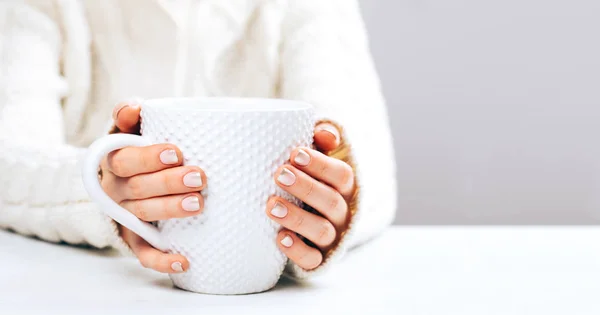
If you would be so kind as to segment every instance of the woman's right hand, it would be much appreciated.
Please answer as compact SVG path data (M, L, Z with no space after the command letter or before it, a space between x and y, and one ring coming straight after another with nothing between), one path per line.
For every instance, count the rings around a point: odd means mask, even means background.
M206 185L206 176L200 168L195 166L182 166L183 160L181 151L175 146L171 144L158 144L145 147L127 147L110 153L101 163L101 185L106 193L116 202L142 220L149 222L174 218L180 218L198 215L203 207L203 200L200 192ZM140 237L123 226L119 225L120 234L144 267L167 273L185 272L189 266L188 260L182 255L164 253L154 248ZM113 117L117 132L139 134L139 125L140 105L133 102L117 104L113 112Z

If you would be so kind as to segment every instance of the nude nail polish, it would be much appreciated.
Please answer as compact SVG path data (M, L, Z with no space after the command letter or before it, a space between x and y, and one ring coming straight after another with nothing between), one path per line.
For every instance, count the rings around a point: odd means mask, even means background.
M172 149L168 149L170 150L165 150L160 153L160 159L162 163L167 165L174 164L178 163L178 157L176 151Z
M196 188L201 187L203 183L202 180L201 174L198 172L192 172L187 174L186 174L183 179L184 185L191 188Z
M278 218L284 218L288 213L288 209L282 204L278 202L277 202L273 208L271 209L270 213L274 216Z
M293 244L293 239L288 235L286 235L280 242L282 245L288 248L292 246Z
M184 198L182 202L182 206L183 210L188 211L196 211L200 210L200 205L199 198L196 196L190 196L185 198Z
M300 149L294 159L294 162L298 165L302 166L306 166L310 163L311 159L310 155L306 152L304 150Z
M141 106L142 99L137 97L126 101L122 102L115 106L113 110L112 115L113 120L117 120L118 115L120 111L127 107L129 107L133 109L139 109Z
M286 168L283 168L281 172L277 178L278 182L286 186L290 186L294 184L296 179L296 176L290 171Z
M335 141L339 141L338 134L339 133L337 129L333 126L329 124L320 124L322 125L318 125L315 129L315 133L322 131L325 131L331 134L337 140Z
M114 107L112 114L112 116L113 120L117 120L118 115L120 111L126 107L131 106L127 103L122 103Z
M171 269L176 272L183 272L183 268L181 263L179 262L173 262L171 265Z

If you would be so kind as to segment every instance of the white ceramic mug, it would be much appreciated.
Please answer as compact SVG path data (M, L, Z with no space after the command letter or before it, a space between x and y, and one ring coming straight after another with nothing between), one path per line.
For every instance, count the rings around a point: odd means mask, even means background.
M275 170L287 161L293 148L312 144L315 111L309 104L289 100L234 98L167 98L143 101L141 112L141 136L126 134L108 135L96 141L90 146L83 164L83 182L91 198L100 205L103 211L117 222L131 230L162 251L181 254L188 258L191 267L184 273L169 275L175 285L189 291L214 294L244 294L264 291L273 287L281 276L287 260L276 245L276 236L280 227L266 216L267 199L273 195L281 196L297 204L301 203L279 188L273 180ZM207 186L202 192L204 199L204 208L200 215L187 218L159 221L157 227L140 220L108 197L99 184L97 173L99 163L109 152L128 146L145 146L158 143L173 143L182 150L185 165L198 165L207 175Z

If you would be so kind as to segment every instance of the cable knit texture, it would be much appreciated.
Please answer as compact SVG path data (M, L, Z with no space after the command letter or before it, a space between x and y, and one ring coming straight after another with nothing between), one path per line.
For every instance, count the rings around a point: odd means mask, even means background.
M374 66L369 51L367 37L356 0L204 0L178 1L151 0L13 0L0 2L0 227L49 241L117 248L124 252L129 250L118 234L115 223L90 202L81 182L78 163L87 146L106 132L113 104L132 97L210 96L268 97L304 100L315 105L320 116L344 127L344 146L333 156L353 163L360 189L351 204L352 213L351 229L343 234L337 247L328 254L323 265L315 270L306 271L291 263L287 269L291 276L305 278L340 258L346 249L373 237L393 220L396 203L393 154L386 110Z

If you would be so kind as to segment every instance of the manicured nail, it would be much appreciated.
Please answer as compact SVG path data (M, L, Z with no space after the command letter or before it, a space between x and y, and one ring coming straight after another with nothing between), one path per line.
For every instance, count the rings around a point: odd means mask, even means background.
M300 149L294 159L294 162L299 165L302 166L306 166L310 163L311 159L309 154L303 150L301 149Z
M117 120L118 115L120 111L126 107L130 107L134 109L137 109L141 107L141 105L142 99L138 98L134 98L130 100L120 103L113 109L112 116L113 120Z
M293 239L288 235L286 235L280 242L282 245L288 248L292 246L293 244Z
M182 202L182 206L183 210L188 211L196 211L200 210L200 205L199 198L196 196L190 196L185 198L184 198Z
M170 150L165 150L160 153L160 159L163 164L167 164L167 165L171 164L175 164L178 163L178 157L176 151L172 149L168 149Z
M278 201L270 211L272 215L278 218L283 218L287 215L288 211L286 207L280 203Z
M290 171L286 168L283 168L277 179L280 183L286 186L290 186L294 184L296 179L295 174Z
M315 133L322 131L325 131L329 133L335 137L336 141L340 140L339 139L339 135L338 137L339 132L336 127L335 127L332 125L326 123L318 125L315 129Z
M113 109L112 116L113 120L117 120L118 115L121 110L126 107L131 106L127 103L120 103Z
M201 174L198 172L192 172L187 174L186 174L183 179L184 185L188 187L193 188L201 187L203 183L202 180Z
M171 265L172 270L174 270L176 272L182 272L184 271L181 263L179 262L173 262Z

